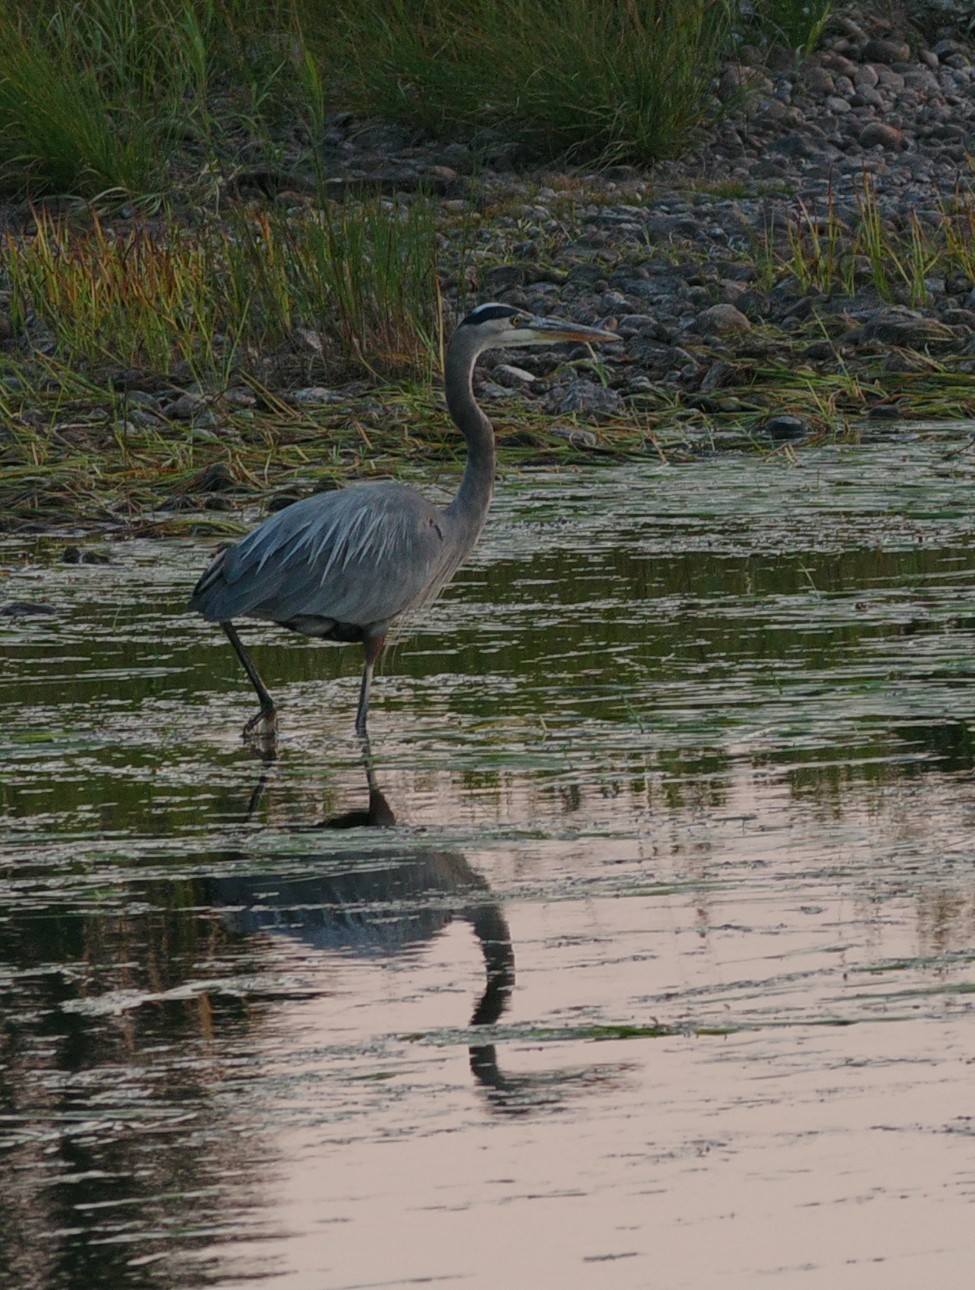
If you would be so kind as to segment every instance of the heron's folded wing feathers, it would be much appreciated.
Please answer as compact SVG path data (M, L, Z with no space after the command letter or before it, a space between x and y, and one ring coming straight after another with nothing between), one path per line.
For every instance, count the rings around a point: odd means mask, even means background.
M280 511L235 546L219 554L194 591L194 604L210 621L250 615L282 622L301 617L314 617L363 626L386 621L423 600L428 589L435 585L445 556L440 512L416 491L399 485L382 484L361 486L316 495Z

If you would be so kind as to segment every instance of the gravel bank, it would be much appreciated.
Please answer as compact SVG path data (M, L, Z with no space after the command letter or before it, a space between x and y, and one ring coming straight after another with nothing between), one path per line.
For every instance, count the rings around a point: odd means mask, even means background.
M610 385L577 380L545 391L549 411L618 417L675 398L713 412L770 409L789 400L755 378L759 368L800 365L810 373L871 377L860 411L897 411L928 404L938 391L897 377L949 375L953 407L975 406L975 199L975 53L961 23L929 24L927 33L843 13L831 21L820 50L800 63L789 53L745 48L721 78L728 118L685 157L644 172L625 167L584 175L570 171L518 172L503 145L429 147L407 139L398 131L337 117L330 138L336 190L435 188L446 212L480 211L476 238L464 233L464 294L616 325L627 344L610 366ZM956 256L936 257L948 218L973 247L967 268ZM882 268L863 251L873 221L894 254ZM519 366L542 372L551 360L521 356ZM929 255L909 255L914 234L929 241ZM447 282L456 301L459 281Z

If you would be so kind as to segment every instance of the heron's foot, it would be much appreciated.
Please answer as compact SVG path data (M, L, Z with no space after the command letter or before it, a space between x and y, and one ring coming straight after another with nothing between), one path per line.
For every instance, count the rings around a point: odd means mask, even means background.
M242 733L244 740L275 740L277 735L277 710L273 705L269 707L262 707L258 714L246 723Z

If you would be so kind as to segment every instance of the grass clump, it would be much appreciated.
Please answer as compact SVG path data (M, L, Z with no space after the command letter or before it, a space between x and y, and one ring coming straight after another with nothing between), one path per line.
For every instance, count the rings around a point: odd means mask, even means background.
M221 93L234 95L236 119L268 111L272 86L284 96L292 92L286 36L293 23L294 3L288 0L253 7L239 0L91 0L82 4L43 0L39 4L11 3L0 6L0 184L7 189L96 197L107 193L150 195L165 191L172 179L166 171L177 145L205 150L214 128L214 111Z
M230 373L265 374L276 353L301 351L331 376L366 370L388 377L430 370L438 321L433 215L424 201L403 208L374 202L293 214L243 208L230 212L225 220L190 231L173 222L114 227L96 218L84 229L39 212L31 239L6 238L4 257L13 331L57 361L90 367L147 368L164 374L181 365L206 384L228 379Z
M650 160L674 154L710 110L711 84L731 29L733 10L726 0L624 0L613 4L592 0L401 0L378 6L370 0L332 0L318 5L322 27L338 42L333 51L345 74L349 93L372 111L442 134L476 131L486 125L537 155L606 160ZM316 9L315 0L304 0L308 10Z
M80 196L169 194L178 183L232 170L237 156L287 151L297 142L319 174L323 164L320 148L327 108L351 106L443 136L472 137L489 130L535 157L646 163L679 152L690 132L717 111L713 85L721 62L746 38L809 49L826 22L832 0L515 0L270 0L258 6L240 0L45 0L10 0L0 7L0 187Z
M816 45L835 6L835 0L756 0L752 7L754 20L766 38L789 49L808 52Z
M931 280L956 277L967 282L975 282L975 198L962 191L951 202L939 201L937 221L925 223L914 210L895 223L883 216L872 182L866 177L853 211L840 212L831 194L825 213L815 214L800 201L782 236L772 228L767 235L764 255L766 275L771 282L784 271L791 274L804 291L852 295L865 286L871 287L879 299L919 307L928 303Z
M29 186L36 192L51 191L93 196L109 190L143 194L159 191L178 118L177 107L186 103L195 83L192 48L186 41L185 23L178 22L174 4L141 4L134 0L94 0L86 5L4 6L0 10L0 174L9 188Z
M714 77L736 43L749 36L807 51L816 43L833 8L833 0L758 0L749 6L738 0L544 0L394 0L384 5L358 0L302 0L307 31L328 31L330 56L344 74L346 91L370 111L440 134L469 134L486 126L519 143L530 155L580 160L650 162L678 153L693 129L715 115Z

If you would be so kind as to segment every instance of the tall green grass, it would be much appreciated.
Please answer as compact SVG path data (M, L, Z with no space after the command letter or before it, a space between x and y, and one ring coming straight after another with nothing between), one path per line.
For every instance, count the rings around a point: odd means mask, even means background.
M680 152L693 128L714 115L713 81L721 62L732 52L736 37L748 35L806 50L816 42L834 4L829 0L672 0L387 0L302 0L306 32L327 32L332 60L344 71L346 91L370 111L440 134L469 134L487 125L536 156L604 161L650 162Z
M866 177L857 201L856 220L840 217L831 196L825 213L811 212L801 201L793 217L778 238L774 229L768 230L763 258L767 281L772 282L784 272L791 274L804 291L853 295L869 286L884 301L902 300L914 307L928 304L930 278L956 278L968 283L975 281L975 200L962 190L951 200L938 200L938 220L932 224L923 221L913 212L894 225L883 217L874 184Z
M176 68L160 76L156 95L151 94L154 76L166 63L160 35L153 37L135 18L135 7L112 0L95 0L91 6L58 6L49 14L0 8L0 176L12 187L32 180L35 189L94 193L109 188L151 192L158 182L158 160L168 152L166 99L183 93L186 84L174 83Z
M393 0L381 5L368 0L305 0L307 31L328 30L335 60L345 71L347 92L365 106L385 117L409 122L438 134L469 133L487 125L536 155L611 160L650 160L677 152L687 135L711 110L710 86L731 28L732 10L726 0L507 0Z
M783 44L790 49L808 51L813 48L821 35L835 6L835 0L754 0L754 19L765 37L773 42Z
M269 360L300 352L330 378L366 371L386 377L429 374L434 362L439 323L432 211L419 201L406 209L373 203L299 215L236 210L218 224L190 231L171 223L163 233L143 225L118 235L97 219L83 231L43 214L30 240L8 237L2 249L10 295L12 327L25 341L42 326L54 358L71 366L143 368L166 374L181 364L208 386L237 374L267 373Z
M742 39L764 38L807 49L822 29L833 0L564 0L227 0L8 0L0 5L0 188L95 197L109 191L138 195L166 193L231 164L237 151L302 143L311 165L321 172L320 142L328 107L353 107L444 136L476 136L485 126L537 158L645 162L680 152L691 131L714 113L713 83L721 62Z
M110 191L141 195L164 192L173 180L167 169L177 143L199 147L211 133L218 94L232 94L235 113L258 116L269 108L269 87L278 86L283 96L291 91L289 34L294 23L294 0L282 0L253 7L240 0L87 0L83 3L48 0L33 5L7 2L0 6L0 184L5 188L93 197Z

